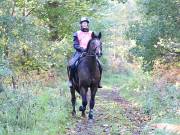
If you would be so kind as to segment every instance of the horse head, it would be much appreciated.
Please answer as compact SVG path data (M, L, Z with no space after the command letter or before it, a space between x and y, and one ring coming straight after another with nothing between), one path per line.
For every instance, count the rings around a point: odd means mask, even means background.
M98 35L96 35L93 31L91 36L92 38L89 42L87 48L87 53L93 55L98 56L98 57L102 56L102 46L101 37L101 33L100 31Z

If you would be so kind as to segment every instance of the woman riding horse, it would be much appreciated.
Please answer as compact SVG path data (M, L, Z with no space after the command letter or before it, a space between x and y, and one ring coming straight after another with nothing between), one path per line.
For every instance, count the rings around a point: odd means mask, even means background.
M73 108L73 110L72 114L75 115L76 113L75 109L76 99L75 94L75 90L81 95L82 99L82 106L80 106L79 110L82 111L82 116L85 116L85 112L87 103L87 92L89 87L91 91L90 108L89 115L89 119L93 119L93 110L95 103L95 95L99 86L101 78L102 70L102 69L99 62L97 57L100 57L102 54L102 44L100 40L101 36L100 32L98 36L93 33L95 32L89 32L88 25L89 21L86 19L81 18L81 29L84 31L78 31L74 37L74 43L75 41L74 47L75 47L77 51L74 56L76 56L70 60L71 67L71 69L73 64L74 65L76 60L81 59L78 61L80 61L76 69L76 72L72 74L72 68L70 71L69 66L68 67L68 75L71 85L70 84L71 96L71 100ZM83 54L83 55L80 54L84 53Z
M79 110L82 111L82 116L85 116L85 112L87 103L87 96L88 88L90 88L91 96L90 100L90 104L89 119L92 119L93 117L93 110L95 103L95 97L98 87L98 85L101 79L101 74L99 69L99 65L97 61L97 56L101 56L102 54L102 45L100 40L101 36L101 32L97 37L93 32L92 34L92 38L88 43L88 45L85 53L81 56L79 61L80 61L78 65L75 73L75 77L73 79L72 83L72 87L70 88L71 92L71 99L73 107L73 111L72 114L75 115L76 113L75 109L76 99L75 94L75 90L81 95L82 101L82 106L80 106Z
M68 67L70 71L69 80L69 86L71 89L72 85L72 80L74 76L75 64L76 62L85 50L86 50L87 46L87 45L89 41L92 37L91 38L92 31L89 31L89 21L87 17L82 17L80 21L80 26L81 30L74 33L73 36L74 37L73 42L74 47L76 50L75 54L73 56L70 60L68 64ZM98 59L99 68L101 75L102 73L102 67L99 60ZM102 88L101 84L99 83L98 87L101 88Z

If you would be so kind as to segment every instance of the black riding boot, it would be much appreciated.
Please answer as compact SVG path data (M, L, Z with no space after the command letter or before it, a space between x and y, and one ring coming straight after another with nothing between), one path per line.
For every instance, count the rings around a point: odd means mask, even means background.
M76 61L78 60L81 55L81 53L80 52L76 52L70 60L68 66L69 64L69 87L72 88L73 84L72 86L72 81L74 76L75 66Z

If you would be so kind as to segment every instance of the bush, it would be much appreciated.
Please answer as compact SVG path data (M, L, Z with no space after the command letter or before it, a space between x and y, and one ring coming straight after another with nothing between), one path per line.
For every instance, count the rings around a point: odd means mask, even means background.
M31 87L21 88L14 90L10 89L6 89L4 92L0 93L0 135L25 135L23 134L36 135L46 135L64 134L66 130L66 124L69 119L69 113L70 115L67 105L67 100L66 96L65 91L61 93L65 93L63 95L59 95L59 88L53 88L38 86L37 85Z

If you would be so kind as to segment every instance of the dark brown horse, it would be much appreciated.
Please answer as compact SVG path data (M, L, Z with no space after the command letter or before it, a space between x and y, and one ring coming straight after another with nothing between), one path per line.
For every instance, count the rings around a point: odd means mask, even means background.
M88 88L90 88L91 93L90 104L89 119L93 119L93 110L95 103L95 97L101 77L99 67L97 60L97 57L100 57L102 54L102 44L100 38L101 40L101 33L98 34L100 35L94 35L96 34L92 33L92 38L89 42L86 51L82 57L80 58L79 62L75 75L76 76L73 80L73 87L69 90L71 90L71 100L73 108L73 110L72 114L74 115L76 114L75 105L76 103L75 90L81 95L82 99L82 106L79 107L79 110L82 111L82 116L85 116L85 112L87 103L87 96Z

